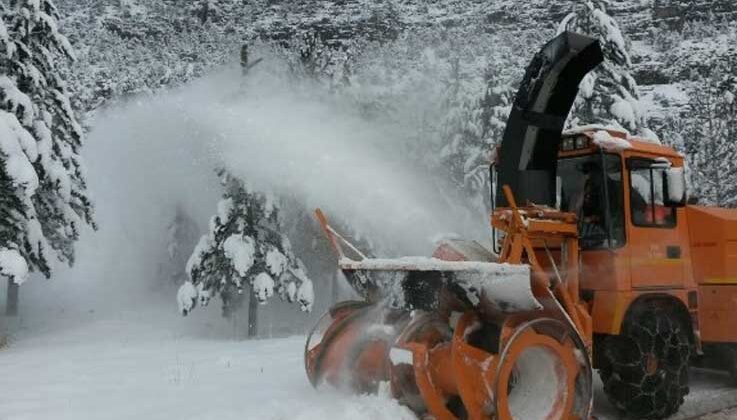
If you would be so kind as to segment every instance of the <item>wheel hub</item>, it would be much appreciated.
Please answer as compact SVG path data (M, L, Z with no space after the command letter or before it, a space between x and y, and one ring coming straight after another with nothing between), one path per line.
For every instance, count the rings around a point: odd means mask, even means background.
M648 375L654 375L657 371L659 367L659 361L657 357L652 353L649 353L646 357L646 371Z

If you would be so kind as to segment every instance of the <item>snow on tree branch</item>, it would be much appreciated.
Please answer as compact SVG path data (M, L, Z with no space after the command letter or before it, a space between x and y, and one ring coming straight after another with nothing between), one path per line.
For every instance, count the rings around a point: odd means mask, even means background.
M600 124L623 128L649 140L653 133L645 126L646 112L641 103L637 84L630 73L632 63L629 52L630 45L625 39L617 22L608 14L606 9L608 2L604 0L589 0L576 5L574 11L563 19L558 29L559 33L567 30L584 34L596 38L600 41L605 59L601 65L586 76L582 82L577 100L575 102L567 123L568 127L585 124ZM652 142L658 142L657 138L653 138Z
M18 284L21 284L27 280L29 271L26 261L17 250L4 248L0 248L0 276L4 276Z
M0 213L0 231L13 233L0 236L0 248L12 251L24 259L27 271L38 271L50 277L50 261L54 257L69 264L74 263L74 244L84 223L94 225L91 202L87 196L84 164L79 154L84 135L66 91L66 81L60 69L63 61L75 57L69 42L59 31L57 9L50 0L18 0L0 8L2 19L0 26L0 130L0 188L4 196L0 203L6 211Z
M247 288L262 305L276 294L286 301L299 303L302 310L310 311L314 301L312 283L306 275L301 261L293 254L290 243L282 232L278 206L270 195L251 191L244 182L221 170L219 174L224 188L223 199L218 203L216 215L210 220L210 231L201 238L187 263L186 271L191 278L180 287L177 297L181 314L188 314L199 299L200 304L206 304L212 293L219 293L225 305L225 314L231 313L240 303L239 297Z

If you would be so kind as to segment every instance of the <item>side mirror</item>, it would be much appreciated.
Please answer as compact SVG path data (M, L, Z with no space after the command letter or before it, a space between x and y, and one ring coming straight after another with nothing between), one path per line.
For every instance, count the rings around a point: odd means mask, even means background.
M685 205L687 200L685 172L683 167L671 167L664 170L663 191L664 203L667 206L681 207Z

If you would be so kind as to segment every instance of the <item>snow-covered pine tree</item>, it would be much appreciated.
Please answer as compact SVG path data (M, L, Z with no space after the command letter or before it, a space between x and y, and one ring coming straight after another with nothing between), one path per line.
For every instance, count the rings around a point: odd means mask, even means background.
M565 17L559 26L558 33L568 30L580 33L599 39L606 59L600 66L586 76L581 84L579 94L569 117L568 125L573 126L589 124L599 124L617 127L653 140L658 138L645 125L645 112L640 103L637 84L630 72L632 64L629 53L630 44L626 40L615 19L607 14L608 0L589 0L576 4L574 11Z
M199 0L191 6L193 12L197 17L199 21L202 25L214 20L217 16L219 12L218 2L215 0Z
M729 60L715 60L710 74L704 76L691 87L688 93L689 99L686 109L681 117L684 121L683 145L690 164L692 194L706 203L720 206L737 207L737 184L734 180L737 176L737 118L737 65Z
M200 304L206 305L212 293L218 293L223 301L223 316L230 316L243 302L243 292L249 288L249 338L257 335L257 305L266 303L275 293L284 300L299 303L303 311L311 310L314 299L313 287L305 272L302 262L293 254L289 240L282 232L279 211L276 201L271 195L251 191L243 181L229 174L224 170L218 170L224 190L223 198L218 204L217 214L211 219L209 232L201 238L187 264L186 268L191 280L182 285L178 293L179 309L184 316L196 305L198 298Z
M501 140L514 93L509 85L502 82L491 65L485 72L485 88L482 96L476 97L458 98L455 94L448 97L449 103L448 114L441 128L441 135L445 142L439 154L442 160L442 165L449 173L449 180L464 192L478 211L487 212L489 207L489 165L494 146Z
M49 272L48 264L42 253L45 249L33 248L36 239L45 245L45 240L40 233L40 228L31 198L38 188L38 179L32 163L38 154L34 138L22 126L14 114L0 110L0 277L8 278L8 289L6 311L8 315L15 315L17 308L18 285L27 279L29 272L29 265L34 263L33 268L45 273ZM0 77L0 84L8 82L7 77Z
M71 265L74 261L74 243L78 238L81 225L87 223L94 226L91 203L87 197L83 166L79 153L84 134L71 106L59 64L64 60L75 58L71 46L66 38L58 31L58 13L51 0L14 0L1 9L0 43L2 48L0 59L0 118L3 131L0 152L2 167L0 182L4 191L2 221L4 234L0 236L0 250L14 254L3 261L14 260L16 269L24 264L28 270L40 272L50 278L50 261L53 256ZM17 290L13 290L12 295L17 297Z

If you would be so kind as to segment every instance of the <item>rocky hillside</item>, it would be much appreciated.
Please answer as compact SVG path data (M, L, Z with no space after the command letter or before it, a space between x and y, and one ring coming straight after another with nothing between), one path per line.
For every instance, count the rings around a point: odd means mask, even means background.
M283 0L211 0L195 2L172 0L58 0L58 6L66 18L63 23L65 31L81 53L85 66L88 58L98 71L91 76L83 76L80 82L97 91L96 95L84 91L84 107L97 107L108 97L154 88L196 77L208 67L226 61L235 56L238 42L255 37L286 42L302 31L315 31L327 43L343 42L357 37L373 40L393 40L401 31L413 31L423 27L470 28L479 33L516 33L532 31L552 34L562 18L571 11L573 2L564 0L529 0L520 11L519 2L507 0L395 0L329 0L294 2ZM662 85L692 79L692 73L707 68L713 55L725 55L737 59L734 45L728 42L734 31L728 25L737 19L737 2L730 0L609 0L608 10L633 42L632 54L635 78L641 86ZM138 80L121 77L121 66L134 67L145 63L147 68L133 73ZM146 50L153 45L163 45L152 57ZM114 79L112 87L105 78Z
M339 84L372 115L397 116L400 108L405 120L433 121L408 128L407 132L427 130L436 138L437 147L454 149L458 138L474 138L476 153L495 141L493 130L503 126L506 104L532 54L555 33L561 21L581 2L561 0L530 0L523 3L511 0L272 0L57 0L65 19L61 24L79 53L79 60L70 70L73 74L71 90L78 108L91 112L111 100L174 86L196 78L224 63L237 61L242 45L256 43L314 79L322 79L332 92ZM693 156L695 168L699 158L708 166L708 155L698 143L717 137L723 144L712 148L725 154L725 163L737 159L737 151L729 144L737 132L737 120L730 111L737 86L737 3L733 0L589 0L604 7L617 22L627 42L623 43L631 60L626 69L637 85L646 125L668 143ZM431 151L444 156L454 155L460 182L467 182L469 158L465 151L451 150ZM732 198L709 200L737 206L737 189ZM709 176L719 178L733 172L730 165ZM702 127L717 122L718 132L705 133Z

